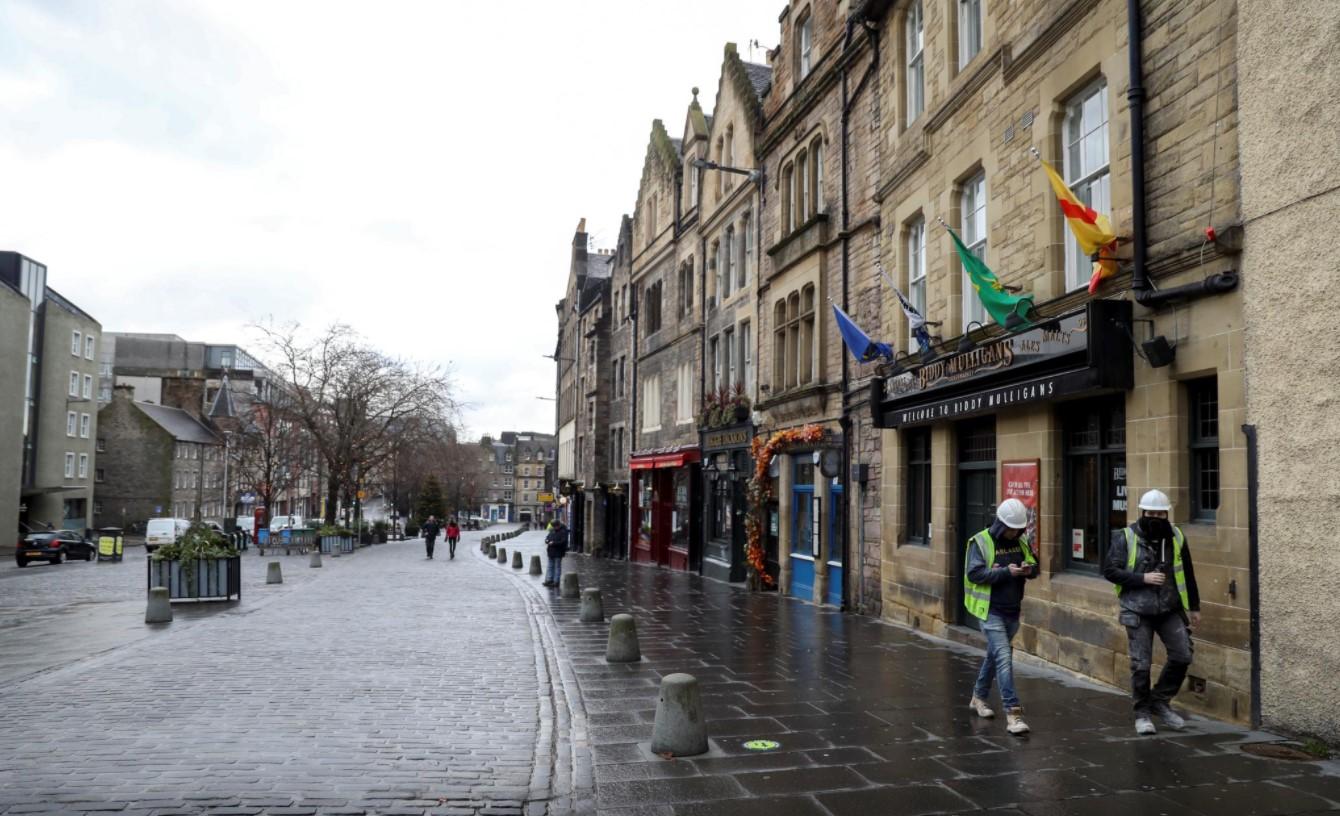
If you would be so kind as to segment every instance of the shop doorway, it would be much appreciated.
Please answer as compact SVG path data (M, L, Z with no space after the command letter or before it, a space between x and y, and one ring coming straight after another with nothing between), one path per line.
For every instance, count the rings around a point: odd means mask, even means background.
M791 583L789 595L812 600L815 574L815 560L818 555L818 536L822 515L815 512L814 465L808 461L797 461L794 465L795 470L792 492L792 521L790 563Z
M963 583L968 539L981 530L989 527L994 517L997 501L996 479L997 475L995 422L993 416L963 423L958 428L958 502L956 520L956 549L955 612L958 622L975 629L981 628L979 619L967 614L963 604L964 596Z
M825 602L830 605L841 607L843 600L844 577L843 566L843 532L846 521L846 504L843 500L844 493L842 485L835 478L831 483L827 524L826 541L828 545L827 562L829 581Z

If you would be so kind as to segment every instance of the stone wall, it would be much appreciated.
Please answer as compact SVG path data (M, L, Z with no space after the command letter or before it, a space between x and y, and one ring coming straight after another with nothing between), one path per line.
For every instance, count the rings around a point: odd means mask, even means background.
M129 525L170 513L173 501L172 472L175 443L171 436L145 414L133 406L130 388L118 387L113 389L113 399L99 411L100 436L105 440L105 449L99 456L99 467L103 470L104 480L96 485L94 495L103 512L94 518L95 527Z
M6 384L0 391L0 545L7 549L14 544L18 521L22 478L24 413L26 408L24 385L29 362L27 354L28 328L31 317L31 302L8 285L0 284L0 383Z

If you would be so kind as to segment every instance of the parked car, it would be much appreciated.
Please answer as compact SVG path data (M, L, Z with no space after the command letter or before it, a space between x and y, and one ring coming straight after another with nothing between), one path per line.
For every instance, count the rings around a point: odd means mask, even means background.
M279 515L271 518L270 525L270 530L272 534L277 533L285 529L300 529L304 528L304 518L300 515Z
M148 521L145 534L145 551L152 554L159 546L175 543L188 530L190 522L186 519L176 518L155 518Z
M52 564L59 564L65 558L81 558L86 561L90 561L96 556L96 544L87 540L80 532L67 530L30 533L21 541L15 555L18 567L25 567L30 561L45 560Z

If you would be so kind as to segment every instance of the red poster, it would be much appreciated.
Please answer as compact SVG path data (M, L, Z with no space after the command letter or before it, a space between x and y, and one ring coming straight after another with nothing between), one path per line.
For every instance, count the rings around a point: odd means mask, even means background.
M1038 531L1038 519L1040 511L1040 460L1016 460L1002 462L1001 467L1002 489L1002 499L1017 498L1028 508L1028 523L1027 534L1034 553L1039 553L1041 549Z

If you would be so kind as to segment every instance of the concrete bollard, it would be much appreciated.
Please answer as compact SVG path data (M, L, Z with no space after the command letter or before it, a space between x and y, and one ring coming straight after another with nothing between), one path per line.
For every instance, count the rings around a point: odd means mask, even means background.
M523 557L520 551L514 551L513 554L512 569L522 569L524 565L523 562Z
M532 555L529 570L529 575L534 576L538 576L543 574L543 569L541 563L540 555Z
M168 589L164 587L154 587L149 590L145 619L145 623L164 623L171 622L173 618Z
M497 562L501 564L506 564L507 560L507 552L505 548L499 548L497 556Z
M607 645L606 661L610 662L623 663L640 662L641 656L634 618L630 614L615 614L611 619Z
M696 678L687 674L677 673L663 677L656 710L651 743L651 751L656 754L667 754L677 757L701 754L708 750L708 746L699 688Z
M603 605L600 588L588 588L583 590L581 594L580 617L580 622L600 622L604 621Z
M571 572L561 575L561 588L560 597L568 599L575 599L581 597L580 583L579 574Z
M497 554L497 549L495 545L490 544L488 551L488 558L492 559L496 558Z
M322 567L322 562L320 550L314 550L311 554L309 561L309 567L314 568L318 568Z
M281 565L279 561L273 561L268 564L266 584L283 584Z

